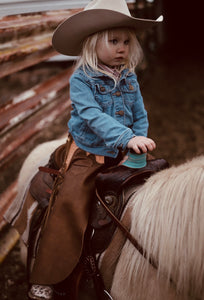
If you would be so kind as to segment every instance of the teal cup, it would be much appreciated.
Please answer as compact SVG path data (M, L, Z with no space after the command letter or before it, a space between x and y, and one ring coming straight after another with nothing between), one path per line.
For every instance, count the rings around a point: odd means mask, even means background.
M146 153L138 154L132 151L129 151L127 155L128 155L128 159L123 163L122 164L122 165L130 168L134 168L136 169L145 167L147 163L146 158Z

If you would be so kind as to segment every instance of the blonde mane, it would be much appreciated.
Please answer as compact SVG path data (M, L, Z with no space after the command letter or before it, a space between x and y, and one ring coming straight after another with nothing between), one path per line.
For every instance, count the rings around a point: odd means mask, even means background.
M131 232L136 238L147 252L158 264L158 268L157 279L165 278L166 288L173 286L178 294L183 296L178 299L204 299L204 156L201 156L180 166L171 168L160 172L153 176L140 188L136 191L131 200L132 216ZM127 241L124 247L116 270L116 274L122 274L125 279L125 288L134 293L133 286L138 286L141 284L148 289L148 273L151 266L147 260L142 258L130 243ZM145 299L144 292L145 289L141 289L143 296L140 297L132 296L128 299Z

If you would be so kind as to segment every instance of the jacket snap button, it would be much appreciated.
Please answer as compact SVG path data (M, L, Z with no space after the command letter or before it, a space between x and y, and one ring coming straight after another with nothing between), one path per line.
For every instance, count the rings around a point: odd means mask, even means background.
M106 91L105 87L101 86L100 85L100 90L101 92L105 92Z
M116 96L120 96L121 94L120 90L119 92L118 90L115 94Z
M130 83L129 86L129 90L134 90L134 88Z
M122 116L124 115L124 111L122 110L118 111L114 114Z

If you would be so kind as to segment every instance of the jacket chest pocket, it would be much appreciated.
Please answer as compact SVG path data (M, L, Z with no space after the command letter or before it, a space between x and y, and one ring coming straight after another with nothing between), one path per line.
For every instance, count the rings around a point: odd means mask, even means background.
M111 88L108 86L101 84L95 84L95 98L97 102L98 102L101 107L105 108L112 105L112 99L111 94L112 88Z
M136 94L138 90L139 86L137 81L135 80L126 80L124 84L124 82L122 83L120 88L124 95L125 102L130 105L134 105L133 104L136 99Z

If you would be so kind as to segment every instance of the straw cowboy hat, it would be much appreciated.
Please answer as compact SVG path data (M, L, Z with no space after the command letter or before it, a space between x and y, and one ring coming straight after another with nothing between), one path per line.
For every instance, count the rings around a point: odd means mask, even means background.
M109 28L126 27L134 28L137 32L151 27L156 24L161 22L163 18L161 17L156 20L145 19L141 19L132 17L129 11L127 4L125 0L92 0L84 9L83 11L76 14L70 17L58 26L54 33L52 42L55 49L60 53L66 55L79 55L81 51L84 40L90 35L100 31L105 30Z

